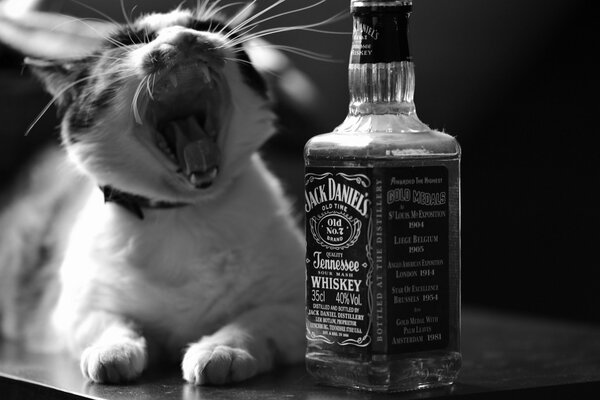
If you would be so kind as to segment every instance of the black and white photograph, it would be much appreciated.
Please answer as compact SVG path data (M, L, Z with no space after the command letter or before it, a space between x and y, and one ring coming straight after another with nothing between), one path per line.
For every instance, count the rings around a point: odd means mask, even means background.
M600 114L597 18L589 1L351 0L0 0L0 399L39 399L264 400L596 398L600 389L600 261L595 252L600 241L600 130L596 120Z

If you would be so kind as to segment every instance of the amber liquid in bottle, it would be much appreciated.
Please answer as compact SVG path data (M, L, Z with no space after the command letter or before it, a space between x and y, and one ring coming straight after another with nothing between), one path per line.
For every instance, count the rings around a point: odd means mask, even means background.
M460 147L452 136L431 129L417 118L414 101L414 68L408 49L408 19L412 10L412 1L352 1L351 8L354 20L353 42L349 68L350 103L348 116L334 132L315 136L305 145L305 200L307 245L306 260L306 317L307 339L306 363L309 374L322 384L374 391L402 391L449 385L455 381L461 365L460 342Z

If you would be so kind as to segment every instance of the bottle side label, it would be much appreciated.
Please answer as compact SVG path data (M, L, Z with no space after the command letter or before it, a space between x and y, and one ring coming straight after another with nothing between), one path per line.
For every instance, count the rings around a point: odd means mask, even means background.
M386 63L407 61L411 61L407 36L408 22L410 11L409 6L383 8L379 12L368 9L368 12L362 12L358 9L354 11L354 23L350 62L352 64Z
M306 168L305 183L306 236L307 240L306 267L307 274L306 309L307 339L331 347L335 351L369 351L382 354L395 354L440 349L448 346L449 332L449 213L448 172L445 166L400 167L310 167Z

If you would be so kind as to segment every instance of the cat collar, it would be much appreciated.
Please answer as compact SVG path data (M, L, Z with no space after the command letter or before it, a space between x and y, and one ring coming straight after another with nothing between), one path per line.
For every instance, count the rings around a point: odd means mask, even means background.
M144 219L143 208L151 209L166 209L182 207L189 204L184 203L157 201L155 201L139 195L123 192L110 186L100 186L100 190L103 192L105 203L113 202L129 211L135 216L142 220Z

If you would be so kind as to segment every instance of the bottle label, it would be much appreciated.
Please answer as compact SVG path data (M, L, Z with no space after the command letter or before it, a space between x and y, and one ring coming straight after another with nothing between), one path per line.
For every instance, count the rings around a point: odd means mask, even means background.
M305 179L305 199L306 227L308 243L306 260L307 272L307 340L315 340L334 345L362 347L369 346L372 335L371 311L373 262L371 258L372 204L372 182L371 171L367 169L342 169L332 170L321 168L307 168Z
M358 9L354 11L354 24L350 63L354 64L385 63L407 61L411 60L407 35L408 27L408 20L410 13L410 6L400 6L398 7L383 7L380 11L368 9L368 11L363 12Z
M307 245L306 262L306 317L307 339L331 346L384 354L395 354L444 348L448 345L449 331L449 215L448 170L443 166L368 168L362 167L307 167L305 178L305 200Z

